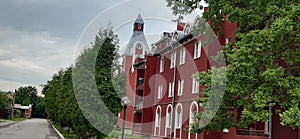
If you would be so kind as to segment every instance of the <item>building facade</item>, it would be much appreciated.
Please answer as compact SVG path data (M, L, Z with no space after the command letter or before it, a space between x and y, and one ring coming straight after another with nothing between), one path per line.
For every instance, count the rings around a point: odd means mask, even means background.
M211 131L198 134L189 132L189 126L193 121L193 116L197 113L203 111L202 105L197 101L201 96L201 91L204 87L197 82L193 75L199 72L204 72L208 70L212 67L219 65L212 58L220 50L222 46L230 42L234 42L234 32L237 27L237 23L231 23L224 17L224 34L217 38L213 39L204 35L196 35L192 32L202 23L200 16L197 16L193 23L184 23L178 22L175 32L164 32L161 39L151 45L151 51L149 51L147 43L145 39L138 39L132 38L125 49L125 69L128 78L127 87L127 95L132 100L132 104L127 111L126 128L132 129L132 134L148 136L155 138L197 139L268 139L270 132L269 123L258 123L253 125L249 125L249 129L238 129L236 128L226 129L222 132ZM291 139L298 139L298 130L294 130L288 127L284 127L279 124L279 115L273 115L272 120L272 139L281 139L284 137ZM133 35L137 31L143 31L144 25L140 14L134 24ZM122 117L123 113L120 113L119 125L121 126ZM143 37L139 36L138 38L144 38L144 34L139 32ZM139 43L143 42L141 49ZM283 133L277 131L284 131Z

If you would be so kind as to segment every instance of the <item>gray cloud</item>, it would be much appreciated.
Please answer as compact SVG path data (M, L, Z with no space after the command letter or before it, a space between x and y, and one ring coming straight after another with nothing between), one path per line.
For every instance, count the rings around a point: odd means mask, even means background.
M141 13L145 20L145 34L149 36L149 40L158 39L162 31L171 31L175 30L175 24L168 21L176 18L171 13L164 0L133 0L129 1L119 0L112 1L108 0L91 0L87 1L77 0L2 0L0 6L0 90L13 90L20 86L29 85L33 85L37 87L41 84L45 83L55 73L60 69L70 66L73 62L74 55L77 47L87 46L93 39L99 28L105 26L109 23L112 23L114 27L118 27L117 32L121 41L120 43L123 44L129 39L132 32L132 24L139 12L139 8L141 8ZM90 27L86 30L88 34L84 40L77 46L77 41L81 34L87 26Z
M91 0L87 1L77 0L3 0L0 5L0 20L1 18L0 26L8 26L16 28L20 30L39 31L46 31L56 36L65 37L78 38L82 30L88 23L93 17L106 8L113 4L119 1L99 0Z
M0 27L0 76L0 80L5 81L10 81L19 82L20 84L24 84L39 85L47 81L52 74L56 72L60 68L65 67L71 65L74 48L73 44L66 42L61 38L51 36L45 32L35 33L20 31L15 30L10 28ZM12 88L8 88L0 83L0 89L3 88L12 90Z

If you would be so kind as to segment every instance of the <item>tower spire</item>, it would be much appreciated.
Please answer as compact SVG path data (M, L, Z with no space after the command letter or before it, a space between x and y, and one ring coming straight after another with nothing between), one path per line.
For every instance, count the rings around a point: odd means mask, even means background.
M130 40L124 50L123 55L143 55L147 52L150 52L148 46L146 39L144 35L144 22L142 17L140 13L139 13L136 19L133 24L133 33Z

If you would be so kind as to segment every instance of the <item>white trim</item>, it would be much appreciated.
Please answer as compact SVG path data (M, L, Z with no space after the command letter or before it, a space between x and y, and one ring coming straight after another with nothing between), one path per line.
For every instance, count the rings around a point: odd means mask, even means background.
M160 73L164 71L164 64L165 66L164 62L165 64L164 59L163 55L160 59L160 70L159 71Z
M193 23L194 28L196 25L197 27L197 24L201 21L201 17L198 15L197 15L194 20Z
M194 114L193 111L193 107L195 104L196 108L196 113L198 113L199 107L197 102L195 101L193 101L190 106L189 117L189 126L193 123L194 122L193 119ZM188 139L192 138L190 137L191 135L190 131L189 131L188 135ZM197 139L197 135L199 134L195 134L195 139ZM189 129L189 130L192 128L189 127Z
M225 43L225 44L229 44L230 40L230 38L226 38Z
M186 23L183 29L184 36L185 35L186 35L190 33L191 31L191 25L188 23Z
M181 65L185 63L186 59L186 48L184 47L180 49L180 56L179 65Z
M166 116L165 131L165 137L167 137L167 133L168 129L169 129L171 133L172 131L170 129L171 127L170 122L172 125L172 116L173 108L171 104L170 103L167 107L166 112ZM168 113L169 108L171 108L171 111Z
M181 103L179 103L176 105L175 112L176 110L175 117L175 121L174 136L175 139L176 135L176 130L180 130L180 139L181 139L182 133L182 124L183 112L183 108ZM178 109L180 106L181 110L179 114L178 112Z
M178 91L178 96L182 96L184 91L184 80L178 80L178 88L177 93Z
M196 59L201 57L201 53L202 43L203 42L199 41L195 43L194 46L194 59Z
M155 127L154 131L154 135L159 135L160 135L161 123L161 116L162 110L161 112L161 107L159 104L156 109L155 118L155 124L154 129ZM156 128L159 128L158 134L156 132ZM159 114L158 112L159 109Z
M194 78L192 78L192 94L196 94L199 93L199 82Z
M269 121L266 121L264 125L264 134L269 135L270 131L269 130L269 124L270 126Z
M158 97L156 98L161 99L163 95L163 85L158 85Z
M176 51L175 51L171 53L171 57L170 68L174 68L176 65Z
M168 95L169 99L170 97L174 97L174 91L175 83L173 82L169 82L169 91Z

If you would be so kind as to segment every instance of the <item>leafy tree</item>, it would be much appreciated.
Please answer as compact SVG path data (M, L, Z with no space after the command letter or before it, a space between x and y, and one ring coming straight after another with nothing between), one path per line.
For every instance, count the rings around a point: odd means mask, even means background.
M117 36L113 34L112 28L108 27L107 29L100 30L91 46L85 49L78 58L74 67L60 70L59 72L53 75L51 80L44 85L42 93L45 95L44 102L48 118L55 122L57 124L65 128L70 132L71 130L75 132L78 138L103 138L111 131L117 120L117 114L121 109L119 94L115 91L122 90L121 84L122 85L124 78L120 68L121 67L115 60L118 56L117 51L119 46ZM116 80L114 85L112 80Z
M9 98L6 97L6 96L2 94L2 93L1 91L0 98L0 110L4 110L9 108L11 103L11 100L10 102Z
M46 115L44 102L44 98L39 96L39 98L38 96L35 102L33 102L32 110L33 109L32 113L32 117L39 118L46 118Z
M43 98L37 95L37 89L35 87L31 86L27 86L23 87L19 87L19 88L15 90L15 104L20 104L25 105L27 106L31 104L32 106L32 117L37 117L41 118L45 117L45 110L44 105L42 101Z
M114 72L118 70L119 65L115 59L118 58L118 40L116 35L112 32L112 27L108 27L107 29L100 30L93 43L91 47L84 50L82 54L78 58L75 66L73 70L73 77L74 89L78 103L85 117L94 125L97 130L90 128L86 129L89 134L84 133L86 138L89 135L96 136L101 138L107 135L103 134L104 133L108 134L116 123L117 121L117 115L120 110L121 112L120 96L116 91L112 79L117 76L119 72Z
M37 94L37 89L35 87L31 86L26 86L24 87L20 87L16 90L15 91L15 102L16 104L29 105L36 101L38 97Z
M235 126L244 127L252 123L260 121L267 121L269 116L273 114L279 114L281 118L281 124L296 128L300 127L300 119L294 117L300 117L299 103L300 104L300 76L299 72L300 62L300 24L299 20L300 10L300 3L296 0L287 1L283 0L271 0L267 1L263 0L218 0L205 0L209 5L209 11L202 16L207 20L212 21L212 26L221 36L223 31L223 20L225 14L231 22L235 22L239 25L236 31L235 42L224 46L224 52L226 59L227 76L225 93L222 104L218 112L209 125L202 129L196 123L193 127L194 132L201 132L206 129L218 130ZM195 0L189 0L185 1L179 0L167 0L169 6L173 8L175 14L184 14L189 13L197 8L204 8ZM217 81L211 82L211 73L217 70L213 68L212 70L206 73L200 73L197 78L202 85L209 86L201 92L204 97L199 101L207 103L207 98L214 93L210 92L212 84L221 84ZM223 119L235 111L240 111L241 115L237 121ZM276 113L265 110L267 106L271 106ZM195 118L200 119L201 113ZM186 9L181 11L177 9ZM229 108L235 108L230 111Z

